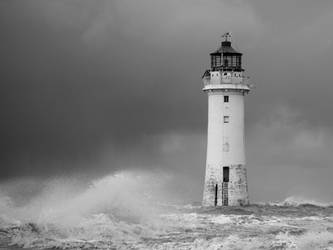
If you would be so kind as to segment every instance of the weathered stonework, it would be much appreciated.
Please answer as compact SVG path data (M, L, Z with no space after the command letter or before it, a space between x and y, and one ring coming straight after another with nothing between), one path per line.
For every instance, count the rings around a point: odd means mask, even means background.
M245 166L244 166L240 164L238 165L231 165L230 170L230 180L228 184L228 188L229 190L228 195L229 197L228 202L230 206L248 205L249 203L248 191L247 182L247 175Z
M219 167L207 166L206 179L204 189L203 202L203 206L240 206L249 204L248 190L247 181L247 175L245 166L240 164L236 165L231 165L229 171L229 182L223 182L223 166ZM227 193L222 192L227 188ZM216 194L216 184L217 186L217 197ZM226 198L228 202L223 202Z

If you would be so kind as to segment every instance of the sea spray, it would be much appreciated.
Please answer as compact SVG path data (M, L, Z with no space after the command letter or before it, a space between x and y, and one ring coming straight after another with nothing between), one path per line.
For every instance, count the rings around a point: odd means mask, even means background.
M199 206L180 205L170 204L167 199L168 176L158 174L131 172L120 172L91 182L85 185L76 180L58 178L43 184L43 189L34 196L29 198L25 204L17 204L14 197L3 191L0 197L0 245L5 247L9 244L36 249L54 248L65 249L195 249L246 249L333 249L333 206L320 206L315 202L311 204L307 201L291 205L281 201L274 204L255 204L243 207L203 208Z
M65 247L69 244L75 243L76 246L96 244L121 246L121 242L128 244L133 241L137 242L142 237L152 237L161 227L156 215L160 212L156 203L164 198L164 186L167 176L141 172L122 172L93 181L85 188L78 188L76 180L70 181L66 179L55 179L46 184L41 192L22 206L16 206L10 197L1 194L0 201L0 227L8 231L13 243L20 246L41 248L46 247Z

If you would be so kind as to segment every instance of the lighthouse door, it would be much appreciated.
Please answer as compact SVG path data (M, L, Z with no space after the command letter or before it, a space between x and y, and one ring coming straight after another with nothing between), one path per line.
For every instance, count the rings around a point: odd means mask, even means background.
M227 167L223 167L223 174L222 191L222 205L224 206L228 206L228 192L229 176L229 167L225 166Z

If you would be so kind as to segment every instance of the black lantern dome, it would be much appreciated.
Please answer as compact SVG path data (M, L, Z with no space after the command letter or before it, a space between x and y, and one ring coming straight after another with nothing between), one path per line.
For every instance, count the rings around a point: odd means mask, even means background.
M222 36L226 39L221 43L221 47L217 50L214 52L210 54L211 58L211 70L214 71L220 71L218 70L227 71L234 71L239 72L244 71L242 68L241 61L242 53L239 52L234 49L231 45L231 41L229 40L231 36L229 32Z

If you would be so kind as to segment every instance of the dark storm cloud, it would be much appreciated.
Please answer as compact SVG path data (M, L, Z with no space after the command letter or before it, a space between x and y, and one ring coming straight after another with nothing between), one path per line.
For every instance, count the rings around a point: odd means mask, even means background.
M201 52L201 57L206 58L208 50L200 51L202 39L195 42L193 38L202 36L195 33L201 3L190 11L188 16L183 16L185 4L144 1L140 4L128 1L120 2L61 1L6 1L1 3L1 20L2 40L1 45L2 109L1 142L3 169L2 176L19 174L22 169L12 168L9 163L16 164L21 161L26 173L31 170L32 174L42 170L36 166L38 161L45 162L75 160L84 159L94 154L106 145L112 144L123 150L139 143L141 136L175 130L198 130L204 128L204 97L200 91L200 76L205 62L197 58ZM174 18L169 17L171 12L175 14ZM45 166L45 171L54 171Z
M247 99L247 115L248 129L269 115L276 104L282 102L296 108L302 118L306 117L310 127L319 126L327 127L333 124L332 117L320 115L331 112L329 102L333 88L331 84L330 67L333 63L332 48L333 35L329 32L333 9L330 1L249 1L167 1L146 0L138 1L34 1L1 1L0 6L0 20L1 41L0 45L1 103L1 161L2 177L31 174L43 174L80 168L84 170L92 167L86 162L94 162L101 151L108 156L109 170L136 163L147 166L168 165L160 148L164 141L153 136L186 133L204 133L206 125L206 97L201 91L200 77L209 63L208 53L217 47L222 33L228 30L233 31L236 45L244 54L246 68L257 86L254 95ZM204 159L195 158L200 166ZM184 163L184 158L180 157L178 163ZM80 162L78 167L72 162Z
M266 117L275 105L283 103L291 106L300 111L300 118L308 121L310 125L329 127L333 126L333 118L322 114L328 114L331 106L330 101L333 91L331 80L330 66L333 62L332 46L333 42L333 34L329 31L333 18L333 3L329 1L321 1L317 2L309 1L267 1L255 0L251 2L258 18L264 26L258 43L248 50L246 60L249 72L254 72L252 77L257 84L255 99L249 99L254 109L261 111L254 114L253 120L260 120L263 112Z

